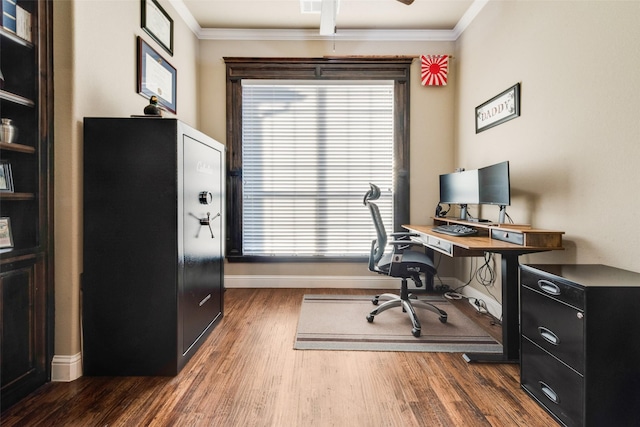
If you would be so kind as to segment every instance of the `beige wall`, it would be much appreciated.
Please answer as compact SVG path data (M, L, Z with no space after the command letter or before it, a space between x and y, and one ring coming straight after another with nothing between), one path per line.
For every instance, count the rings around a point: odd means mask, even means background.
M140 28L140 12L141 4L139 0L55 0L54 5L54 61L55 121L54 145L55 281L55 355L74 355L80 352L80 277L82 270L82 121L86 116L111 116L128 117L134 114L141 114L149 101L136 93L136 37L140 36L177 69L177 117L194 126L198 127L198 73L197 62L199 46L198 40L173 9L167 0L159 1L175 21L174 56L170 56Z
M507 210L516 222L530 222L539 227L564 230L567 251L525 256L524 261L557 262L600 262L640 272L640 264L633 251L640 242L637 226L640 202L633 190L640 180L635 164L640 154L639 87L640 1L606 1L491 1L457 42L348 42L326 42L197 41L167 0L159 0L176 22L175 57L170 57L141 30L139 0L58 0L54 2L55 82L55 276L56 308L55 355L76 355L80 350L79 314L80 276L82 268L82 119L86 116L126 116L140 114L147 101L135 92L135 39L139 34L178 69L178 118L225 143L225 109L224 56L400 55L430 53L454 53L450 85L441 89L420 87L418 62L414 62L411 92L411 222L428 222L438 197L436 176L459 166L474 168L505 159L512 162L513 205ZM474 107L517 82L522 82L522 117L477 135L474 131ZM226 274L310 274L363 275L363 265L227 264ZM458 277L465 281L466 266L459 262ZM490 209L481 214L491 218L497 213Z
M54 2L55 142L55 292L56 304L55 355L74 355L80 352L80 277L82 269L82 119L88 116L128 116L141 113L147 101L136 93L136 37L141 36L178 70L177 117L224 143L225 139L225 77L224 56L298 56L305 57L329 55L416 55L424 53L452 53L455 47L453 42L421 43L338 42L334 45L326 42L230 42L198 41L167 0L159 0L175 22L175 55L170 58L140 27L140 0L63 0ZM441 88L424 88L419 85L417 60L412 70L411 108L414 113L411 126L412 140L412 189L411 220L417 222L426 221L437 200L437 187L429 178L434 174L449 170L452 163L454 85ZM362 264L308 265L274 264L233 264L226 267L228 274L306 275L311 274L362 275L365 271Z
M285 41L203 41L201 43L201 82L202 95L200 114L203 131L221 141L226 141L225 114L225 84L226 70L223 57L310 57L360 55L395 55L452 54L455 47L453 42L367 42ZM410 147L411 163L410 218L413 223L425 223L433 213L438 200L438 183L435 178L438 174L450 171L452 166L453 123L455 83L444 87L425 87L420 84L420 64L417 58L412 65L411 93L411 140ZM265 275L282 274L287 275L360 276L368 274L365 264L332 264L228 263L225 267L225 275ZM451 63L451 69L455 70L457 62L454 58Z
M640 72L640 1L490 1L458 40L456 55L460 57L456 110L456 165L473 168L503 160L510 160L513 198L508 212L516 223L530 223L537 227L565 231L565 251L523 256L521 262L601 263L640 272L640 260L635 252L640 243L640 233L636 225L640 219L640 201L636 188L640 182L638 163L640 156ZM474 107L518 82L522 85L521 117L475 135ZM486 210L486 217L495 218L496 208Z

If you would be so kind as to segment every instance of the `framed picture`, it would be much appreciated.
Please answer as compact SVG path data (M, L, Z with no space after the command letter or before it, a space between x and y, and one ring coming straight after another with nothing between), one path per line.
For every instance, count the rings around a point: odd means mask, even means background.
M8 161L0 161L0 192L14 192L13 179L12 175L11 166Z
M478 133L520 116L520 83L518 83L475 108L476 126L476 133Z
M173 57L173 43L174 23L172 19L156 0L141 0L141 28L145 31Z
M0 248L12 248L14 245L13 240L10 223L10 218L6 217L0 217Z
M158 97L158 104L163 108L175 114L177 109L176 106L176 97L177 93L176 89L177 75L176 69L146 43L142 38L138 37L138 93L148 98L154 95Z

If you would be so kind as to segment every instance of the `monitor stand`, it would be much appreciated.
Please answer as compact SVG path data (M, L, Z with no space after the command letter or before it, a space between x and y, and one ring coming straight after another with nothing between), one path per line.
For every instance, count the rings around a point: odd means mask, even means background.
M463 220L467 220L467 205L465 204L460 205L460 207L461 211L460 212L460 219Z
M499 214L499 218L498 222L499 224L503 224L505 223L506 215L506 206L502 205L500 207Z
M491 221L486 219L476 218L469 217L467 210L468 205L467 207L466 203L459 206L461 210L460 213L460 218L458 219L471 222L487 223L490 223Z

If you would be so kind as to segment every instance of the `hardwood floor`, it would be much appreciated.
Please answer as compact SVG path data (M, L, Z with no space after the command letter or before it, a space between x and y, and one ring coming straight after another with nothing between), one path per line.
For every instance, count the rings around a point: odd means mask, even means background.
M466 364L460 354L438 353L363 352L292 350L302 296L306 293L372 294L376 291L332 289L228 289L225 295L225 316L203 346L177 377L83 377L70 383L49 383L1 415L0 424L4 426L365 426L547 426L556 424L551 417L519 388L519 366L506 364Z

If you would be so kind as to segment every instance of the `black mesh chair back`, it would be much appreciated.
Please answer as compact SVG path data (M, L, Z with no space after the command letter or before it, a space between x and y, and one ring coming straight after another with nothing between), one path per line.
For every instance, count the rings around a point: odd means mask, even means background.
M378 263L382 257L388 241L384 224L377 204L373 203L372 200L379 200L381 193L379 187L373 184L370 184L371 189L366 193L364 198L363 203L369 208L375 229L377 238L374 247L372 248L373 252L372 260L374 265Z
M413 325L412 333L415 337L419 337L421 333L421 326L414 309L414 306L428 309L440 316L440 321L444 323L447 321L447 313L430 303L419 300L408 292L407 279L411 278L418 287L422 286L420 273L435 275L436 271L432 259L424 252L410 250L410 246L423 246L411 240L412 234L405 232L397 232L387 235L378 206L373 201L379 199L381 195L380 188L370 183L370 189L364 196L363 203L370 211L376 233L376 239L372 241L369 258L369 270L384 275L401 278L401 284L400 295L388 293L377 295L371 300L374 305L378 305L379 300L387 300L368 314L367 321L373 322L374 317L387 309L400 306L409 316ZM385 254L386 245L390 245L390 250Z

